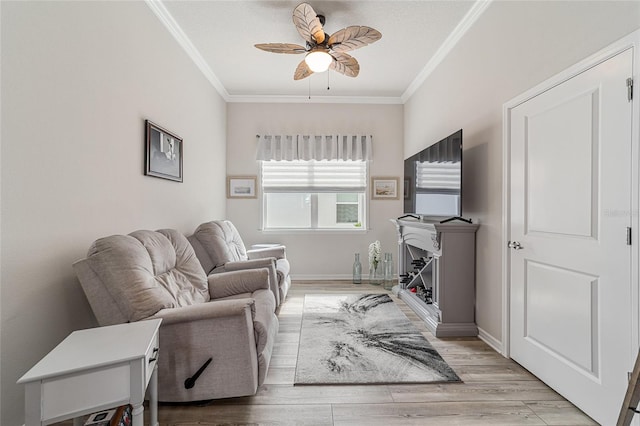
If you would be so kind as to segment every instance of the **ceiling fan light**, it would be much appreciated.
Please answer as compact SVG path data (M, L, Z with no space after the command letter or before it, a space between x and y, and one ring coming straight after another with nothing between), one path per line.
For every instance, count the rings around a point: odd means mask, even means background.
M326 51L322 50L316 50L306 54L305 61L309 68L314 72L322 72L327 71L333 59Z

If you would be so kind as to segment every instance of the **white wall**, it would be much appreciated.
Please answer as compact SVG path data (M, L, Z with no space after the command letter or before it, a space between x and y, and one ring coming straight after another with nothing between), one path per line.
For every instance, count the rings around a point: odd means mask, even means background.
M502 342L501 248L505 242L501 230L502 212L502 105L510 99L640 27L640 2L518 2L494 1L445 59L405 104L405 155L414 154L429 141L436 141L460 128L464 129L464 192L463 215L480 219L481 226L477 235L477 284L476 319L479 326L498 345Z
M70 264L83 256L93 240L103 236L141 229L175 228L184 233L192 232L199 223L225 215L225 167L226 105L144 2L2 2L2 47L1 248L1 340L2 426L23 424L23 386L15 384L16 380L73 330L96 325ZM143 175L143 142L145 117L184 138L184 184Z
M255 159L257 143L256 134L320 134L324 133L363 134L373 134L373 150L374 158L370 166L370 176L398 176L402 186L403 164L403 107L399 105L319 104L302 103L298 104L265 104L231 103L228 107L227 171L232 175L259 175L259 164ZM367 255L368 245L375 240L380 240L383 252L391 252L395 261L397 257L397 239L394 226L388 220L402 215L402 200L370 200L369 229L366 233L322 232L259 232L260 216L260 196L256 199L237 199L227 200L227 216L237 227L247 245L260 242L276 242L286 244L294 278L347 278L351 276L354 253L359 252L363 261L363 275L367 274Z

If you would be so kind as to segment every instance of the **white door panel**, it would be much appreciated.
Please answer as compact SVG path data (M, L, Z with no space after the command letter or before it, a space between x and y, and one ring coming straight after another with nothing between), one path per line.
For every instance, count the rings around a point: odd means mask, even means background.
M589 125L598 119L597 101L598 89L567 100L563 99L551 108L536 114L525 117L526 153L525 160L528 200L526 223L526 232L540 232L589 237L593 237L594 225L592 214L597 204L597 197L591 177L597 175L598 164L593 155L597 153L598 143L598 133Z
M631 222L631 103L627 100L626 80L632 73L632 50L629 49L550 89L512 109L510 119L511 165L510 187L511 212L510 239L521 244L522 250L510 250L510 316L510 352L512 357L603 425L615 423L627 385L627 373L631 368L631 250L626 240L626 232Z
M598 338L597 318L598 308L597 300L598 278L590 275L551 265L528 261L526 265L526 275L524 301L525 314L524 323L524 337L531 343L540 346L546 353L590 374L596 379L598 374L597 356Z

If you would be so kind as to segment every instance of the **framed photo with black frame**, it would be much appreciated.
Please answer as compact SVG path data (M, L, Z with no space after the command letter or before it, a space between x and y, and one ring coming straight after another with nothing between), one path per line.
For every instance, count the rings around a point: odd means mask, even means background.
M183 141L180 137L157 125L149 120L145 120L145 175L171 180L179 182L183 182Z

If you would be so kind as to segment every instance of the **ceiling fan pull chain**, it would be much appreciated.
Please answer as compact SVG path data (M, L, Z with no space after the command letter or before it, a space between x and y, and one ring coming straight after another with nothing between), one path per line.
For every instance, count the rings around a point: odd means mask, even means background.
M330 73L327 69L327 90L330 90L330 87L329 78Z

